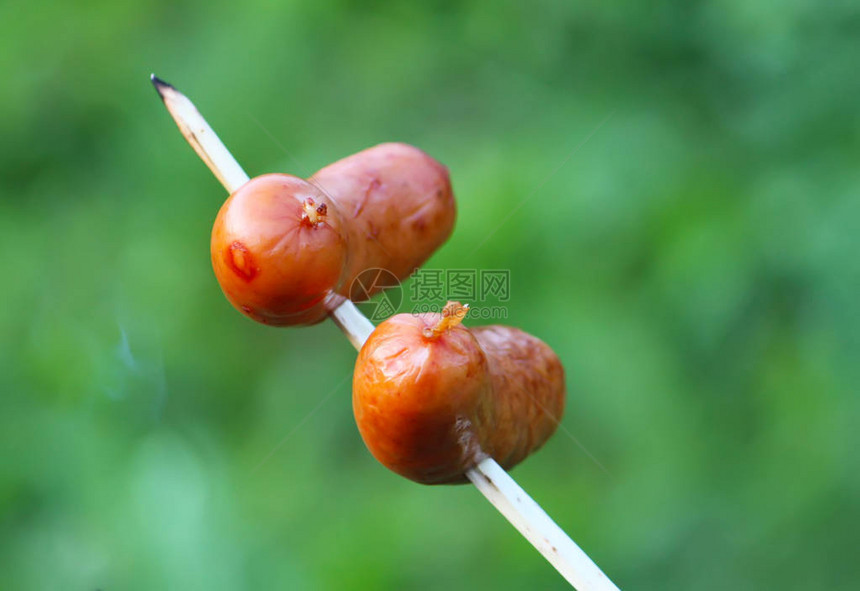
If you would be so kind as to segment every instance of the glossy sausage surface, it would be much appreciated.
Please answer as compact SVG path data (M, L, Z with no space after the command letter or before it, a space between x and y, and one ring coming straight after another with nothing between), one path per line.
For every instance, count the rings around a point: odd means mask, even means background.
M401 279L407 277L430 257L433 253L451 234L456 216L456 208L447 168L419 149L403 143L384 143L347 157L318 171L309 180L335 201L350 222L346 225L349 247L347 272L339 293L348 297L350 282L364 270L374 268L386 269Z
M228 300L240 311L256 320L267 324L278 325L313 323L324 318L327 311L325 303L330 290L341 278L346 265L347 249L342 220L335 208L315 186L302 179L284 174L269 174L254 178L237 190L222 206L213 227L211 241L211 258L215 274Z
M389 469L415 481L428 484L465 482L464 472L484 457L491 456L508 470L542 446L555 430L564 408L564 373L558 357L544 342L517 329L501 326L467 329L452 322L438 330L442 316L437 314L420 316L401 314L388 319L377 327L361 350L355 368L353 387L353 408L360 433L371 453Z
M211 242L211 254L214 272L228 300L240 311L258 321L273 325L298 325L319 322L344 299L357 294L367 298L388 285L350 292L356 277L366 269L384 268L404 280L451 235L456 211L447 169L422 151L406 144L390 143L372 147L327 166L307 180L283 174L257 176L239 189L224 203L214 223Z

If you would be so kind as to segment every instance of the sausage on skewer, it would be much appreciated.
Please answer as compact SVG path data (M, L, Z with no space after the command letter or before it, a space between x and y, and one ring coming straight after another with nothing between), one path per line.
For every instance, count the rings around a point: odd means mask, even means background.
M415 481L430 484L466 482L464 472L489 455L507 470L541 447L555 431L565 405L564 369L549 345L515 327L493 326L468 329L460 324L467 308L451 301L440 314L420 316L405 314L396 315L379 325L361 349L354 372L353 407L359 430L370 452L389 469Z

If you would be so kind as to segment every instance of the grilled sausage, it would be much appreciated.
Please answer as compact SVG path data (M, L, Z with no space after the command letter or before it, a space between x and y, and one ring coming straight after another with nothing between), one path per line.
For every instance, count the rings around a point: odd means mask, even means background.
M416 147L400 143L387 143L375 146L331 164L314 174L309 180L336 201L347 217L348 267L345 276L351 280L367 268L384 268L402 280L424 263L449 236L453 228L456 210L447 168Z
M236 308L255 320L274 325L308 324L324 319L332 290L339 282L345 268L347 247L342 218L322 192L307 181L286 174L269 174L252 179L235 192L223 205L214 223L211 242L211 256L214 271L225 295Z
M459 323L466 311L457 303L449 303L441 314L418 316L399 314L388 319L376 328L359 353L353 380L353 408L360 433L370 451L384 466L410 479L427 484L466 482L464 472L485 457L493 457L503 468L511 468L542 446L555 430L564 408L564 372L558 357L544 342L515 328L500 326L467 329Z
M224 203L213 226L211 245L212 267L227 298L237 309L255 320L272 325L316 324L349 295L353 280L365 269L384 268L402 280L421 264L450 236L455 218L455 205L447 169L422 151L406 144L389 143L375 146L327 166L307 180L284 174L270 174L256 177L241 187ZM387 286L375 285L360 294L367 298Z

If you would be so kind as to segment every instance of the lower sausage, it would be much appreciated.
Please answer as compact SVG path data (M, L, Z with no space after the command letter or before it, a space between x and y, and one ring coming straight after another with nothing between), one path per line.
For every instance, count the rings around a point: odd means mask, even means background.
M461 325L460 304L449 304L443 313L421 316L398 314L379 325L360 351L354 374L353 405L358 428L369 450L386 467L417 482L433 484L466 482L465 472L486 456L492 457L508 470L542 446L554 432L564 408L564 372L558 357L544 342L517 329L501 326L467 329Z

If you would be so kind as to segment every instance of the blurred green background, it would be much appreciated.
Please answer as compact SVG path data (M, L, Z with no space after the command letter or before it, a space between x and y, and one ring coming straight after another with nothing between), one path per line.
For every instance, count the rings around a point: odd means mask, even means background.
M54 2L0 3L0 443L0 589L564 589L564 582L472 487L422 487L386 471L366 451L351 417L350 379L355 353L331 322L297 331L259 326L233 311L221 294L209 264L209 230L225 192L183 141L148 82L153 71L189 94L250 174L285 170L304 177L325 164L381 141L413 142L449 166L460 210L455 234L428 264L429 268L510 268L509 322L539 336L555 348L568 370L569 403L563 430L512 474L623 589L854 589L859 578L858 380L860 372L860 108L860 7L854 2L724 0L720 2L428 2L411 6L351 1Z

